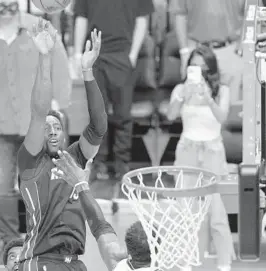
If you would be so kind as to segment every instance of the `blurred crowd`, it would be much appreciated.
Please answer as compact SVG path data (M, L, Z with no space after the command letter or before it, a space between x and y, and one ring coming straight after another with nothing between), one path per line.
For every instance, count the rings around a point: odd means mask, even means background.
M14 188L17 179L16 153L28 128L30 101L30 91L34 79L25 72L34 70L36 63L36 53L25 40L24 30L36 21L34 16L28 18L27 13L49 19L58 31L60 40L53 62L54 101L51 108L61 111L62 116L73 99L72 80L82 79L80 61L88 35L93 28L103 31L102 50L95 68L95 76L105 99L109 119L115 130L113 138L107 134L95 159L91 176L92 180L107 180L112 176L117 182L130 168L133 126L132 115L132 107L137 93L141 102L153 101L151 113L147 117L154 116L154 112L161 123L179 125L181 116L183 128L175 153L175 165L180 166L185 165L207 169L218 175L228 174L225 150L238 156L237 162L241 162L241 119L238 115L241 111L243 64L243 54L241 46L242 29L244 14L245 0L140 0L138 5L129 0L117 6L106 1L100 1L106 4L98 5L88 0L76 0L65 10L59 14L43 14L32 5L31 1L21 0L0 0L0 79L1 83L0 104L0 184L1 188L0 201L0 212L4 212L4 206L13 206L11 202L18 200ZM227 218L224 213L224 207L220 197L216 197L210 211L212 215L212 229L216 229L221 239L215 237L220 265L229 267L234 256ZM17 235L17 221L15 209L4 218L10 225L0 222L0 251L11 235ZM19 27L10 19L5 21L5 16L15 15L21 11L21 21ZM114 163L112 172L105 164L111 151ZM148 110L149 103L139 103L139 110ZM155 159L151 159L160 163L160 157ZM190 75L187 66L192 67ZM198 81L198 70L201 76Z

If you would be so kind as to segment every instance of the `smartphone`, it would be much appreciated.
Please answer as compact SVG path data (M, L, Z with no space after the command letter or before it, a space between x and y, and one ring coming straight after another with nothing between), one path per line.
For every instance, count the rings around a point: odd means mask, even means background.
M201 82L202 78L202 71L200 66L188 66L187 69L187 81L190 83L195 84L199 84Z

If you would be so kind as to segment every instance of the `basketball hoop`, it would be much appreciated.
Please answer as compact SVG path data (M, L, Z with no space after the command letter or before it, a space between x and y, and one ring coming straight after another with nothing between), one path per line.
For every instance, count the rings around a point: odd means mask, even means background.
M211 194L218 192L218 186L217 179L214 173L197 168L187 167L165 166L142 168L131 171L124 175L122 182L122 191L127 196L132 207L143 227L147 235L151 256L151 270L167 270L176 266L181 269L187 266L196 266L200 265L198 242L198 233L205 216L207 212L212 198ZM148 186L144 184L149 177L153 179L154 186Z

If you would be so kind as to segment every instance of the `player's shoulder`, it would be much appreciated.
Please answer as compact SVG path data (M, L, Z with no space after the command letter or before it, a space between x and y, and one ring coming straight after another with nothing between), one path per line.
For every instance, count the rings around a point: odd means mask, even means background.
M80 150L80 148L78 142L79 141L76 141L70 145L66 148L66 151L70 154L71 154L72 157L75 158Z
M42 167L43 163L45 163L46 159L45 158L45 153L44 149L36 155L34 156L30 154L26 147L24 143L23 142L19 149L17 155L17 163L20 175L23 180L28 180L33 178L38 174Z
M87 160L84 155L80 147L79 142L80 141L75 141L77 142L72 143L66 150L74 159L82 168L85 168L87 161Z

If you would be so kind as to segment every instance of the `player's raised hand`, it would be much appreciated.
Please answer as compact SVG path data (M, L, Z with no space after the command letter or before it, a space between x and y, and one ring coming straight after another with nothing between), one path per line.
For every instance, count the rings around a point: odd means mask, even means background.
M70 186L74 187L78 184L82 182L88 182L89 177L90 173L90 168L88 164L85 169L80 168L75 161L68 152L64 151L63 152L59 151L58 150L59 159L54 159L52 160L55 165L58 169L53 169L52 171L56 176L65 180ZM56 170L59 169L60 171Z
M92 67L99 55L101 46L101 32L100 30L97 34L97 30L95 28L91 33L91 42L89 39L86 43L86 48L84 53L81 59L81 63L83 71L84 70L91 69Z
M32 39L36 47L42 55L43 54L48 54L54 48L56 41L56 34L57 32L51 24L50 22L47 22L40 18L38 24L39 25L33 25L32 30L31 32L27 32Z

